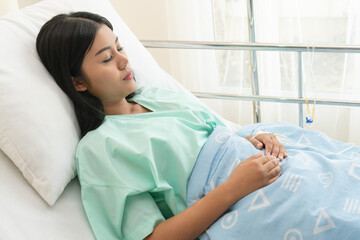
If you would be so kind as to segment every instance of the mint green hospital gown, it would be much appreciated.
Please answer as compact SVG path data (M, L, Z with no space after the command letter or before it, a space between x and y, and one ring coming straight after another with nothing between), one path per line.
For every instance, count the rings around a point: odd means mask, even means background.
M198 153L217 124L223 126L222 122L212 114L208 108L193 96L179 92L156 88L145 88L132 99L153 112L147 113L124 115L108 115L100 127L86 134L78 145L76 155L78 175L81 186L83 205L92 228L97 239L142 239L151 233L156 225L168 218L185 210L187 182L196 161Z

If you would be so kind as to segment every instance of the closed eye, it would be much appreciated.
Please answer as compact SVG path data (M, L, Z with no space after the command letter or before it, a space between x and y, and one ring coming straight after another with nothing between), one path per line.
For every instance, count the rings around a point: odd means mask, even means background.
M113 56L110 56L109 58L103 61L105 63L110 62L113 58ZM124 49L125 48L121 47L116 50L119 52L120 52L124 50Z
M110 56L109 58L103 61L105 63L110 62L113 58L113 56Z

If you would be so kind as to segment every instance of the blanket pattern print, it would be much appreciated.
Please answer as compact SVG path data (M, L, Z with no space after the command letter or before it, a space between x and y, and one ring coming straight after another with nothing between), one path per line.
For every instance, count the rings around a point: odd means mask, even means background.
M332 139L325 134L317 131L306 130L287 123L262 123L242 127L236 134L225 128L221 127L216 128L200 152L188 184L187 198L189 207L227 179L239 162L259 152L245 139L239 136L248 136L259 130L280 134L278 138L287 149L288 157L283 160L282 174L279 179L272 184L256 191L240 200L235 204L206 231L201 235L199 239L281 239L288 240L317 239L360 239L360 147L353 144L340 142Z

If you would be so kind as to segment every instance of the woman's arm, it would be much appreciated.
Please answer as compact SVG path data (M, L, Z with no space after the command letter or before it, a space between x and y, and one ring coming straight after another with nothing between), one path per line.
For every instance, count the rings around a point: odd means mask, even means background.
M247 159L239 164L227 180L190 207L178 214L157 225L152 233L144 239L150 240L155 239L179 239L184 240L189 239L194 240L208 228L221 216L226 212L226 210L240 199L256 190L272 183L280 176L281 166L277 158L270 156L264 156L260 153Z

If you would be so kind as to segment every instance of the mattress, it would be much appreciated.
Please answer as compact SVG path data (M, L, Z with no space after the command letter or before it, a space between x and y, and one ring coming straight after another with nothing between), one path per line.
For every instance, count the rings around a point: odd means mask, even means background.
M69 184L54 206L50 206L41 198L24 178L21 173L4 153L0 151L0 210L0 239L12 240L27 239L27 240L56 239L78 240L81 239L95 239L85 214L81 201L80 185L77 178L74 178Z

